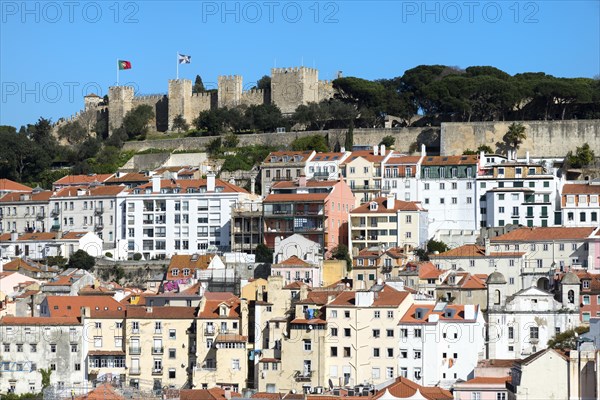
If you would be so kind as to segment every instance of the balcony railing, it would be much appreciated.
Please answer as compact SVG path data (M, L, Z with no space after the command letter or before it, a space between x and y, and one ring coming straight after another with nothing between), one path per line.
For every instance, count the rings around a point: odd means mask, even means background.
M140 372L140 368L130 368L129 371L129 375L140 375L141 371Z
M58 209L53 209L51 212L51 216L54 217L58 216L60 214L60 210Z
M103 207L99 207L94 210L94 214L97 215L99 215L103 213L104 211Z
M310 231L319 232L323 231L323 227L319 227L313 226L315 227L295 227L294 230L296 232L308 232Z
M37 218L38 220L42 220L46 217L45 213L41 212L43 213L39 213L37 214Z
M153 347L152 350L152 354L159 355L164 353L164 347Z
M132 355L140 355L141 353L141 347L137 346L135 347L129 347L129 353Z
M104 227L102 223L98 223L100 224L95 224L94 229L97 231L99 231L103 229Z
M163 371L163 368L154 368L152 371L152 375L162 375Z
M60 225L52 225L51 230L52 231L59 231L60 229Z
M311 381L312 371L307 371L303 372L297 371L296 372L294 375L295 380L298 382L309 382Z
M216 329L213 327L209 327L211 328L205 328L204 333L206 334L204 335L212 336L216 334Z
M382 189L381 186L373 185L355 185L350 187L353 190L380 190Z

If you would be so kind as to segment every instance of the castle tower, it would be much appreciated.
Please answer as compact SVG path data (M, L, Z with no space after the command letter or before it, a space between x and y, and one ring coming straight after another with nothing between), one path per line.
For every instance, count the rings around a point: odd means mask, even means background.
M241 101L242 91L242 76L237 75L229 76L218 76L218 108L226 107L231 108L239 105Z
M295 67L293 68L275 68L271 69L271 98L273 103L278 106L283 113L293 113L299 105L311 102L319 102L319 89L318 70L312 68L302 67Z
M98 106L103 101L102 97L99 96L93 93L89 94L84 97L84 110L86 111L91 110L95 110Z
M108 105L109 113L109 134L113 132L114 129L121 127L125 116L133 107L132 107L134 95L134 88L130 86L114 86L109 88L109 107Z
M180 79L178 80L169 80L168 89L168 130L171 131L175 117L182 115L188 124L191 124L193 119L198 115L192 115L191 99L192 95L192 80Z

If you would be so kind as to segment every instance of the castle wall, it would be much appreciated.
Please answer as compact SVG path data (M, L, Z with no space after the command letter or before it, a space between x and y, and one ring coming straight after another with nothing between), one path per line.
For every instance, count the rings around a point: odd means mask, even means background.
M532 156L563 157L569 151L575 151L577 147L587 142L593 150L600 149L600 120L570 120L566 121L523 121L527 137L518 150L518 157L524 157L528 150ZM493 122L451 123L443 123L441 129L441 155L461 154L466 148L474 150L480 145L489 145L494 151L498 149L497 143L503 142L502 138L506 133L511 121L502 122L497 121Z
M318 81L318 102L319 102L333 98L334 94L334 92L333 85L331 81Z
M215 93L198 93L196 94L192 94L190 100L189 115L185 114L184 116L187 122L187 123L191 125L194 119L197 118L200 112L209 110L213 108L213 103L217 96Z
M168 111L168 129L172 131L173 121L178 115L182 115L188 122L191 115L192 82L191 80L182 79L178 80L169 80L168 91L169 104Z
M254 90L249 90L242 93L240 103L242 105L250 106L251 105L260 105L265 104L269 101L266 98L267 96L264 90L258 89L252 89Z
M283 113L293 113L299 105L319 101L319 91L318 70L305 67L295 67L293 68L275 68L271 69L271 96L272 102L278 106Z
M169 98L165 95L150 95L148 96L144 96L134 97L132 103L132 109L142 105L147 105L153 108L155 115L154 120L149 122L149 129L163 132L168 129L169 121ZM110 99L109 104L110 106Z

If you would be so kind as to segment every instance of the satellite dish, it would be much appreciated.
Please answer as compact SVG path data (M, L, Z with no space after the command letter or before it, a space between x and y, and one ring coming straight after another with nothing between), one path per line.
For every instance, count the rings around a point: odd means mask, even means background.
M333 383L331 379L329 379L328 384L329 384L329 388L332 389L333 389Z
M308 329L311 330L313 329L313 326L311 325L310 324Z

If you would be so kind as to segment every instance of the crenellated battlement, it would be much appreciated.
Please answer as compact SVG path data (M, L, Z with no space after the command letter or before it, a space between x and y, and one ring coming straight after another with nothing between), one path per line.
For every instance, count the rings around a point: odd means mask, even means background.
M318 70L314 68L306 67L303 66L299 67L292 67L276 68L272 68L271 71L272 75L275 74L298 73L301 72L305 72L309 73L314 74L318 73Z
M133 99L134 102L139 102L156 100L157 101L162 100L165 96L166 98L167 94L147 94L149 95L145 95L135 96Z
M250 89L243 92L242 91L242 95L257 96L264 96L265 94L265 90L263 89Z
M192 93L191 97L194 98L205 98L209 99L212 97L212 93L208 92L203 92L201 93Z

